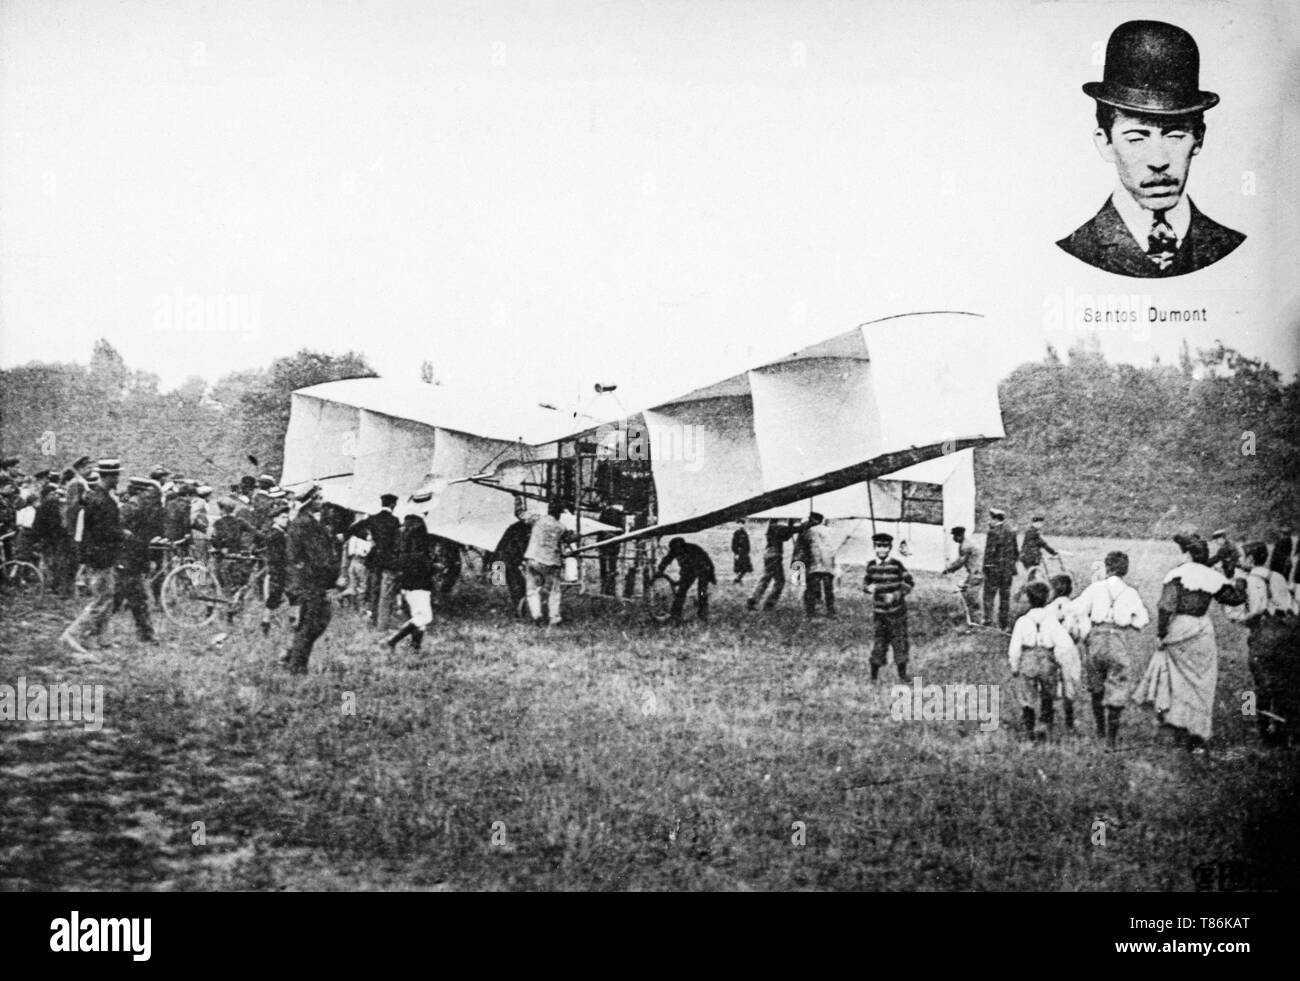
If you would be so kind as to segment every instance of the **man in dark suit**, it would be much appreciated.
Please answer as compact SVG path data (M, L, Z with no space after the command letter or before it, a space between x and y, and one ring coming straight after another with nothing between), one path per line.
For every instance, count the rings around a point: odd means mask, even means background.
M515 613L526 594L526 584L523 572L524 554L528 546L531 534L531 525L521 516L512 523L503 534L495 550L495 558L503 563L506 584L510 599L510 612Z
M697 606L699 621L707 621L709 609L709 587L717 582L713 562L704 549L696 544L688 543L681 537L671 539L666 555L659 562L658 573L663 574L669 564L676 562L678 569L678 579L671 608L671 617L674 622L681 622L687 595L692 585L697 585Z
M116 591L114 570L118 561L124 537L116 491L121 469L119 460L106 458L98 463L99 479L87 487L79 506L81 560L88 569L91 601L59 638L81 659L95 660L83 647L83 639L100 640L112 614Z
M398 499L394 494L382 494L381 499L381 510L355 523L347 532L350 537L367 531L373 544L365 559L367 572L366 600L370 607L372 620L382 631L388 629L397 591L398 545L402 522L392 513Z
M129 496L123 504L120 513L125 534L118 565L115 571L117 596L129 609L134 619L139 639L145 643L156 643L149 607L149 590L146 581L150 571L150 544L163 533L164 513L161 501L161 486L153 479L133 478L128 484Z
M298 603L299 613L292 645L285 658L290 673L305 674L314 643L328 627L332 614L328 592L335 584L337 573L337 558L334 551L334 541L321 519L324 503L319 486L313 486L299 495L300 510L287 527L286 557L289 580L288 589Z
M1004 631L1010 628L1010 600L1011 586L1016 573L1019 550L1015 531L1005 523L1005 512L991 507L989 528L986 537L983 567L983 604L985 623L991 624L995 597L999 598L998 615L998 627Z
M1204 112L1219 102L1217 93L1199 91L1199 52L1191 34L1173 25L1152 21L1133 21L1118 26L1108 41L1103 81L1086 83L1082 90L1096 101L1095 145L1104 160L1115 166L1120 184L1095 217L1057 244L1063 251L1103 271L1132 277L1157 278L1184 275L1212 264L1235 250L1247 236L1214 222L1201 213L1185 194L1191 158L1200 152L1205 134Z

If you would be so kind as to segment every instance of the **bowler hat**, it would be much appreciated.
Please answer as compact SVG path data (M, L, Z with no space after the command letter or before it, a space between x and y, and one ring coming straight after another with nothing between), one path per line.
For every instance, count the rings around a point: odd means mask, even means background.
M387 493L380 496L381 506L385 508L394 507L397 503L398 499L397 496L390 493Z
M104 476L120 474L121 470L121 465L119 460L114 458L110 460L109 458L98 460L97 469L100 475Z
M1219 103L1218 94L1199 90L1199 52L1195 41L1187 31L1173 25L1156 21L1131 21L1122 24L1113 31L1107 45L1102 82L1089 82L1082 86L1084 93L1097 101L1132 113L1175 116L1201 112Z

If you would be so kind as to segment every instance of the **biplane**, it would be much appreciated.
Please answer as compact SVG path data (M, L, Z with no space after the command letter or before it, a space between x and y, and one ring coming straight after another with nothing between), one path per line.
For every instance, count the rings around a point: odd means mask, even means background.
M658 538L694 533L744 517L783 517L818 509L846 536L862 541L881 525L907 541L925 539L926 568L943 561L944 528L974 524L972 449L1004 437L996 380L984 368L992 326L980 315L952 312L908 314L871 322L630 414L605 396L600 413L566 413L515 392L468 395L438 386L365 377L313 386L293 393L282 484L321 483L328 501L355 511L374 511L383 492L399 494L398 514L421 513L431 534L489 554L521 509L564 501L578 536L575 557L588 560L617 551L623 583L619 598L648 591Z

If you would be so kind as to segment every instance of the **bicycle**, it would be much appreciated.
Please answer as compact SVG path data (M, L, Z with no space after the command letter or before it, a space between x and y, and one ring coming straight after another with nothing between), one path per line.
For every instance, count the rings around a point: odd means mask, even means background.
M0 563L0 591L6 599L20 599L38 606L44 598L45 590L45 577L40 567L35 563L19 559L8 559ZM11 531L0 536L0 556L9 550L9 540L15 538L16 532Z
M161 602L164 613L171 622L184 629L193 629L207 625L223 613L228 623L242 630L247 628L246 617L257 608L257 600L265 600L268 587L268 576L264 556L259 553L238 553L230 552L213 556L207 563L191 561L178 565L167 574L161 589ZM251 563L252 567L246 580L237 586L224 584L219 570L222 561Z
M168 574L177 567L190 561L185 550L192 542L189 536L174 541L161 537L153 539L149 544L150 562L156 562L156 568L148 577L149 590L159 608L162 608L161 590Z

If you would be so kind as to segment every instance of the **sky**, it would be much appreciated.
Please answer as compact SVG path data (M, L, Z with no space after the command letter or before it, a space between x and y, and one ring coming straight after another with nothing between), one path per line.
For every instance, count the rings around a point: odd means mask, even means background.
M987 369L999 373L1083 338L1082 310L1092 305L1205 311L1206 324L1109 327L1098 338L1110 358L1142 364L1222 340L1293 375L1300 359L1300 169L1286 165L1300 156L1300 15L1286 2L735 2L186 2L0 2L0 367L33 361L86 361L99 336L168 385L259 366L302 348L362 351L382 375L413 380L426 359L443 382L484 392L509 389L568 404L589 398L593 383L616 384L627 408L654 402L882 316L925 310L971 310L988 318ZM1091 270L1052 244L1095 214L1116 181L1092 145L1093 105L1079 86L1100 78L1106 37L1122 20L1165 19L1190 30L1201 48L1201 87L1221 94L1188 187L1200 210L1249 237L1234 255L1188 278L1137 281Z

